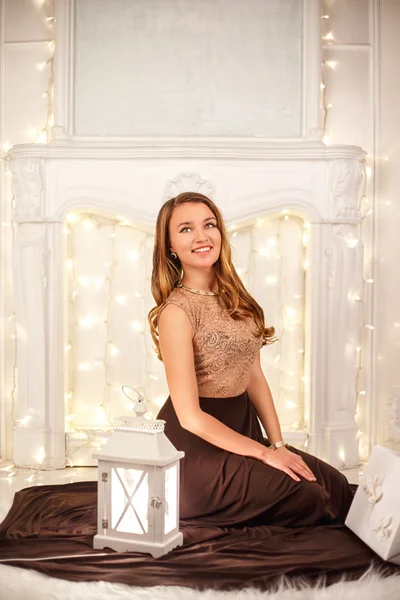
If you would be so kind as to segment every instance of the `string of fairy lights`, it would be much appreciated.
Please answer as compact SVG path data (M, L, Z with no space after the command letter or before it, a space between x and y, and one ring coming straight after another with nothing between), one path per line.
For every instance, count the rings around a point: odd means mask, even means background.
M113 344L110 318L113 306L127 302L127 297L115 295L114 285L115 273L115 240L120 227L135 227L121 219L100 219L98 214L81 213L68 216L64 231L69 240L67 244L66 267L71 290L68 301L69 318L68 339L65 349L68 365L65 397L66 433L73 432L82 436L82 445L67 450L67 460L72 465L75 457L84 446L99 447L99 438L106 428L75 428L73 411L77 372L90 368L90 365L76 361L76 325L85 328L90 322L77 319L76 308L77 285L101 285L87 278L86 282L79 282L75 272L73 243L70 236L74 224L83 221L100 223L99 226L112 226L112 243L109 274L100 287L106 284L108 299L108 309L104 324L106 328L106 341L102 360L97 361L97 367L103 367L105 377L104 392L98 407L102 423L111 428L111 417L109 413L109 398L110 390L122 394L121 387L125 382L114 382L110 375L110 366L113 357L119 355L119 349ZM266 281L267 286L276 285L279 298L279 308L280 322L279 334L280 342L272 346L281 347L284 337L290 334L291 329L301 327L304 314L304 302L302 316L285 327L287 312L290 307L284 307L281 284L283 264L279 251L276 256L278 266L274 276L267 276ZM46 124L44 128L34 132L37 143L45 143L49 141L50 129L54 123L53 110L54 84L54 53L49 59L37 65L39 71L49 67L50 71L48 88L42 95L48 99L48 106ZM307 384L307 378L304 372L304 348L300 347L296 350L303 360L298 371L286 371L280 367L281 353L277 354L273 361L274 368L279 375L278 407L282 408L287 389L293 390L296 386L285 386L286 377L300 380ZM332 106L328 101L324 73L326 68L335 69L339 63L334 60L322 60L321 101L323 112L324 143L329 144L329 110ZM262 226L265 220L259 217L249 228L252 242L246 268L238 267L239 275L251 277L255 257L264 256L265 249L255 247L253 236L254 228ZM356 364L355 415L359 409L360 397L365 398L367 392L361 384L363 361L363 351L360 343L356 348L357 359ZM147 344L144 381L159 381L160 377L151 366L156 354ZM303 407L290 401L286 408L297 409L293 429L306 429L308 425L308 413L303 414ZM364 189L362 200L362 215L360 240L352 240L363 245L363 220L373 213ZM15 358L11 395L13 407L17 391L16 336L14 332ZM364 306L364 298L369 286L373 286L373 277L363 279L363 294L352 299ZM150 412L154 413L165 399L161 394L150 400ZM133 330L145 339L145 323L138 320L132 324ZM148 233L138 251L138 256L142 256L147 244L152 242L152 234ZM34 457L37 462L35 469L41 469L45 457L44 450ZM334 33L328 30L322 37L323 44L334 42ZM247 229L244 227L232 226L231 231L232 240ZM266 243L279 248L279 236L267 239ZM146 385L141 386L141 382L133 382L135 388L146 392ZM374 330L373 326L363 320L362 327L366 330ZM304 223L304 239L307 240L309 224ZM293 215L284 214L280 220L294 219ZM48 25L54 24L54 17L46 17ZM325 13L322 18L326 24L329 20L329 15ZM142 290L137 292L140 298L145 299L145 294ZM5 143L3 147L6 154L11 146ZM49 41L49 46L54 52L55 42ZM366 171L367 178L371 176L371 170L367 166ZM309 265L304 261L304 273ZM29 416L25 416L20 421L29 420ZM14 315L10 315L9 321L13 321ZM148 275L145 283L149 285ZM304 250L308 242L303 243ZM359 430L359 436L364 435ZM343 462L345 457L341 455Z
M49 68L49 76L47 88L41 95L47 100L46 117L46 122L44 127L40 129L31 128L28 133L34 138L36 143L47 143L50 139L50 130L54 123L54 62L55 40L53 39L46 43L51 52L50 58L40 63L36 63L33 67L41 71ZM16 326L10 336L13 341L13 358L10 397L11 401L11 418L14 426L17 423L15 419L15 410L18 390L17 377L18 370L17 363L17 341ZM32 469L32 474L26 480L31 483L33 479L42 468L46 455L42 446L35 455L34 458L36 462ZM3 149L4 153L1 158L5 165L5 173L6 177L11 177L11 172L9 166L10 160L8 152L12 146L9 141L3 142ZM43 17L44 22L49 30L53 29L55 21L54 16ZM17 421L19 424L28 425L32 415L26 415ZM5 468L10 471L8 475L10 479L14 476L14 472L10 466ZM15 232L13 227L12 229L11 245L13 245L15 240ZM8 318L9 323L15 320L15 313L12 313ZM9 227L10 223L4 222L2 226Z
M363 352L362 331L374 331L374 326L366 321L366 314L365 297L371 297L373 293L372 289L374 282L373 276L366 276L363 272L362 287L362 296L357 294L353 300L361 303L362 324L359 336L359 343L356 347L356 365L354 413L357 424L361 422L360 412L366 403L367 391L362 383L363 361ZM371 207L367 194L368 181L372 175L372 168L366 163L363 181L363 189L360 204L360 231L359 238L351 240L352 248L359 244L364 254L365 250L365 245L363 241L366 237L365 232L365 222L368 217L372 216L374 211ZM324 135L323 140L326 145L330 143L330 133L328 129L329 112L333 105L328 102L325 78L325 69L336 70L340 66L338 60L323 58L321 72L321 104L323 115L323 127ZM328 9L328 2L324 0L324 13L322 17L322 47L331 51L335 48L335 34L329 22L330 17ZM370 449L367 440L363 439L364 433L359 429L357 435L359 442L359 457L363 462L368 459ZM364 256L364 273L367 267L373 274L373 259L368 266ZM342 450L339 457L344 461L345 457ZM364 398L364 403L360 402L360 397ZM364 416L364 424L367 425Z
M81 450L98 446L103 433L112 428L111 416L109 412L109 395L113 393L122 396L122 385L129 384L145 396L149 407L149 417L155 416L168 395L162 364L156 358L156 363L151 362L156 357L147 328L146 314L154 302L143 311L142 319L132 322L132 329L143 337L143 341L139 346L138 352L145 352L146 360L140 381L118 381L112 378L110 371L116 360L131 360L136 357L125 357L114 341L111 320L117 321L116 307L131 302L130 296L120 294L115 281L115 247L121 228L131 230L133 235L137 229L126 219L110 219L91 213L70 213L63 230L67 239L66 250L66 268L68 283L68 313L69 317L68 338L65 348L68 370L65 397L67 439L71 439L75 443L67 443L67 464L74 464ZM277 235L266 237L262 245L254 241L254 232L272 220L259 218L251 225L229 227L232 245L240 236L250 235L250 250L247 257L247 268L238 266L238 273L244 279L247 273L251 277L257 260L264 261L271 258L279 264L272 271L279 274L273 277L266 275L263 284L264 288L276 285L279 299L277 313L280 322L278 347L294 330L302 329L300 337L304 339L304 300L299 311L283 304L281 287L283 263L280 248L280 230L289 219L296 219L301 230L301 253L305 252L309 225L297 217L288 215L285 209L279 219L279 230ZM299 385L303 386L306 380L304 372L304 348L300 347L295 363L299 365L298 370L285 370L278 365L281 357L280 349L274 360L272 366L279 376L278 410L296 412L296 422L291 416L292 430L306 429L307 424L304 418L302 402L303 392ZM79 235L85 236L87 248L91 247L96 255L95 246L89 238L92 231L104 227L103 239L107 238L107 230L112 229L110 255L103 265L110 270L104 278L89 272L79 276L75 271L75 262L79 260L74 249L73 239L77 240ZM100 403L93 392L93 401L88 399L91 405L93 420L90 427L80 427L79 403L82 396L76 382L76 374L80 371L92 371L94 380L100 366L104 376L104 391ZM85 331L92 326L106 329L103 357L100 361L87 356L84 361L76 361L75 354L77 343L76 328ZM103 297L107 295L106 318L96 315L91 306L80 305L80 312L76 308L76 302L79 297L79 286L101 291ZM153 245L153 233L146 233L139 247L129 251L133 260L145 260L146 245L150 251ZM164 394L155 395L150 383L164 380ZM133 293L144 300L147 291L143 288ZM150 288L150 273L146 273L142 285ZM296 400L286 400L286 394L296 394ZM297 296L295 300L304 299L304 287ZM302 256L301 261L305 271L308 262ZM84 335L79 334L80 344L85 345ZM267 302L269 294L263 294ZM286 384L287 379L291 380L291 385Z

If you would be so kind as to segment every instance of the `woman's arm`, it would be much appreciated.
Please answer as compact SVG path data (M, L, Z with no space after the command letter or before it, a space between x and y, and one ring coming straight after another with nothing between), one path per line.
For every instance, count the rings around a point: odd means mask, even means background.
M217 419L201 410L198 393L194 362L192 339L193 333L188 316L179 306L169 304L162 311L159 320L159 340L172 402L179 421L182 427L212 444L233 453L258 459L265 463L285 472L296 481L300 481L296 473L308 478L311 473L306 464L295 454L288 452L289 456L283 456L279 449L275 451L267 448L262 444L229 428ZM252 392L259 400L260 392L255 392L253 383L257 380L252 376ZM266 417L267 412L260 408L261 412ZM274 435L270 426L269 435ZM276 416L276 422L280 433L279 424ZM279 433L275 428L275 435ZM268 413L268 424L270 419ZM260 387L255 383L256 388Z
M268 440L273 444L283 439L277 414L270 389L261 367L260 360L260 354L259 352L252 366L249 383L247 387L247 391L252 402L264 428L267 432ZM270 451L278 457L289 469L289 475L294 472L298 473L310 481L317 480L308 466L301 457L293 453L283 445L277 449Z
M281 430L277 414L271 392L267 381L262 370L260 362L260 354L259 352L251 369L250 380L247 389L250 398L254 406L271 444L277 443L283 439Z
M240 455L253 457L261 460L265 459L267 454L272 454L273 450L267 449L264 445L233 430L200 408L194 361L192 340L193 332L188 317L183 309L173 304L168 304L161 313L158 323L160 347L165 368L168 385L172 402L179 421L182 427L207 441L223 449Z

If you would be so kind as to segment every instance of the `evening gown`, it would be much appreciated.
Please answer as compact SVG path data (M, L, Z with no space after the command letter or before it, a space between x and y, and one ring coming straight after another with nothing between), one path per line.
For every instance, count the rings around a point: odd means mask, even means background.
M236 454L215 446L183 428L179 422L169 395L157 418L165 420L165 434L178 450L184 451L185 455L181 461L180 492L180 519L191 525L219 526L274 525L298 527L344 521L354 496L354 492L345 476L332 466L317 457L291 446L290 450L303 458L317 479L314 483L300 476L299 483L284 472L253 458ZM247 391L250 369L262 345L260 337L255 337L256 326L253 319L235 320L229 315L218 296L202 296L181 288L174 288L165 303L179 306L187 314L193 330L193 345L196 375L201 409L234 430L267 446L271 443L264 438L255 409Z

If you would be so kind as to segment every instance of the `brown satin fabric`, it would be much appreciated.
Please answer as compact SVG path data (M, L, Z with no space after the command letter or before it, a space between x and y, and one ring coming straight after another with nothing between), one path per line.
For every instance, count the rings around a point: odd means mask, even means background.
M108 552L107 556L100 556L108 550L93 550L92 542L97 526L97 482L78 482L62 485L30 487L16 493L13 505L0 527L0 559L20 559L7 564L39 571L53 577L74 581L93 581L102 580L138 586L170 585L227 590L250 586L268 591L284 574L295 584L311 583L324 575L326 584L334 583L345 574L349 580L359 578L372 562L385 576L400 572L400 568L383 561L340 522L324 525L293 528L275 525L229 528L181 524L185 544L157 560L146 554ZM99 555L29 563L23 559L71 555L92 554Z
M185 458L181 461L180 494L180 517L188 523L196 525L231 526L250 524L300 527L305 525L328 524L337 519L344 522L353 497L352 491L345 476L326 462L291 446L290 450L302 457L316 477L317 482L311 482L301 477L301 482L297 482L285 473L256 459L231 453L215 446L182 428L179 422L169 396L157 417L166 421L165 433L177 449L185 451ZM256 412L248 394L244 393L231 398L200 398L201 409L221 421L235 431L269 447L269 443L263 436Z
M231 590L250 586L268 591L284 576L290 578L293 584L314 583L323 576L326 586L345 577L350 580L359 578L371 564L385 576L400 572L400 567L383 561L343 524L357 486L349 483L341 473L320 459L291 447L292 451L302 456L318 479L315 483L304 480L296 482L284 473L258 461L226 452L181 429L169 398L158 416L167 420L166 433L178 449L187 452L182 464L181 493L181 528L185 544L159 559L140 553L119 553L109 550L93 550L92 541L97 529L97 482L81 482L62 485L31 487L16 493L12 507L0 527L0 559L14 559L9 565L33 569L52 576L75 581L91 581L102 580L140 586L173 585L207 589ZM200 398L202 408L236 430L262 442L262 433L249 397L245 393L233 398ZM72 555L74 558L61 558L40 562L29 562L25 559Z

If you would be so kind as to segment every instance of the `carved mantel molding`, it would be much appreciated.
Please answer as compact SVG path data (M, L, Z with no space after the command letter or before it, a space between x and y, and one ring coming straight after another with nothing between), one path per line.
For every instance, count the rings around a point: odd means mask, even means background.
M223 212L228 224L287 209L304 217L310 224L309 268L307 272L307 333L305 358L309 382L306 394L309 407L309 451L336 466L343 466L337 448L345 448L346 466L356 466L358 458L357 426L354 419L355 361L344 349L350 338L358 346L360 303L352 304L342 300L362 282L362 248L357 242L360 223L360 187L364 171L365 154L359 147L326 146L320 142L268 142L260 140L162 140L71 142L56 140L52 144L15 146L10 153L13 164L13 216L16 232L13 261L18 339L18 419L14 434L14 461L20 467L34 466L31 458L43 447L46 454L45 468L57 468L65 466L64 397L63 266L63 221L70 210L90 210L122 215L153 228L161 202L181 191L192 190L211 195ZM22 419L27 415L35 415L28 423Z

